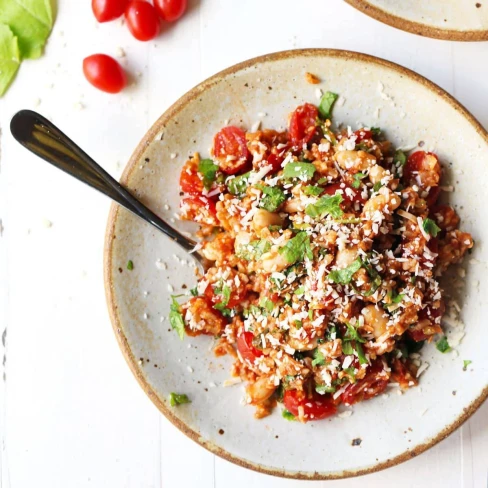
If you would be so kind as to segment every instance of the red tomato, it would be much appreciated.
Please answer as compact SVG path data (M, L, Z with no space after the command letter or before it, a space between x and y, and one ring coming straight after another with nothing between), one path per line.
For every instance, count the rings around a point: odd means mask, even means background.
M160 22L156 11L152 4L142 0L132 0L128 5L125 11L125 16L129 30L135 38L141 41L148 41L154 39L159 34L160 28Z
M202 195L204 188L203 181L200 177L197 168L197 164L193 160L189 160L183 167L180 176L180 186L182 191L189 194L194 195Z
M181 201L180 207L181 213L181 218L184 220L188 220L207 225L219 226L219 222L217 216L215 202L206 197L191 195L193 196L184 197Z
M219 131L214 138L213 147L213 153L219 162L219 168L225 173L231 175L238 173L246 167L250 161L250 154L247 145L245 132L240 128L233 126L227 126Z
M98 22L106 22L114 20L121 16L123 14L127 4L128 0L92 0L92 8L94 15Z
M178 20L184 13L187 7L187 0L154 0L154 5L160 17L164 20L168 22L172 22Z
M441 188L438 186L434 187L431 187L428 194L426 198L426 203L429 208L435 205L439 197L441 192Z
M438 186L441 172L440 164L437 157L434 153L421 151L418 151L411 154L408 158L403 171L403 178L408 185L418 184L420 179L420 187L431 187Z
M88 57L83 60L83 71L86 78L91 84L100 90L109 93L118 93L126 86L126 76L124 71L118 62L110 56L103 54L96 54Z
M299 146L308 143L312 139L316 132L317 121L318 117L318 110L316 106L307 103L297 108L293 113L290 119L289 128L289 137L294 146Z
M284 155L282 156L277 155L273 153L271 153L267 158L267 159L266 163L272 167L272 171L273 173L278 171L281 170L281 165L284 159Z
M243 360L246 361L246 360L252 364L254 363L255 359L263 355L262 351L254 347L253 343L254 335L250 332L243 332L237 336L237 348Z
M363 140L372 139L373 135L372 131L370 130L365 129L361 129L354 132L356 136L356 143L359 143L363 141Z
M378 360L369 366L365 377L355 383L348 386L342 395L342 402L349 405L373 398L383 392L386 388L389 381L388 373L384 372L383 365L381 360Z
M304 411L304 418L306 421L315 420L319 420L335 414L337 410L333 400L332 396L327 394L321 395L315 392L313 393L311 398L307 398L304 394L300 393L296 390L286 390L283 398L283 402L287 410L295 416L298 417L299 413L298 411L299 407L303 407Z
M364 203L365 201L362 195L362 193L359 189L355 189L344 183L332 183L334 184L327 185L324 189L323 194L329 195L333 196L339 191L343 199L341 206L351 204L355 202ZM345 192L349 188L354 194L353 196L349 191Z

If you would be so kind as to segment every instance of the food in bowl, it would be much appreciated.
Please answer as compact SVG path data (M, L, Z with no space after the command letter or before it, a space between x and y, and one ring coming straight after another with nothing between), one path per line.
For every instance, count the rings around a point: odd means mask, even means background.
M193 297L180 306L174 298L170 320L181 336L206 334L217 337L216 355L231 354L235 359L231 373L246 382L246 401L256 407L256 418L268 416L279 401L284 404L283 416L305 422L335 415L339 404L351 405L380 395L391 382L404 389L418 385L419 368L409 355L442 332L441 319L445 309L442 291L437 279L451 264L459 262L474 243L470 234L458 230L459 218L452 206L437 204L441 189L442 167L436 154L419 150L408 155L395 149L379 128L332 129L331 111L337 95L327 92L318 107L308 103L297 107L290 116L287 131L263 130L248 132L233 126L223 127L214 138L211 158L201 159L198 152L186 162L181 173L181 218L199 223L200 252L212 263L192 291Z

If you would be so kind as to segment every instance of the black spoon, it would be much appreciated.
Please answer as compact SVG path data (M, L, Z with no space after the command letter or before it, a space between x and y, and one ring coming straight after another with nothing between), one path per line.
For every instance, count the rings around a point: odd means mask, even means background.
M197 243L181 234L150 210L131 194L127 189L122 186L70 139L53 124L41 115L31 110L20 110L11 120L10 129L14 138L31 152L77 179L98 190L125 208L152 225L179 244L184 249L188 252L193 250ZM193 253L196 260L204 267L206 259L197 253Z

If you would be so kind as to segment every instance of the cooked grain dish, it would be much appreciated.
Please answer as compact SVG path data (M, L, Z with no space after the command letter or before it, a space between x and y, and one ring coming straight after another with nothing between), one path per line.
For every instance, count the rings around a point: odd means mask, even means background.
M283 416L304 422L321 419L336 413L339 404L350 405L380 395L391 381L404 389L417 385L418 367L409 356L426 342L442 336L441 320L445 307L438 277L452 264L460 261L473 244L472 235L458 230L459 218L452 206L438 204L443 166L435 154L418 150L408 155L394 149L380 128L365 128L354 131L349 127L333 131L330 119L336 95L328 91L319 105L303 104L290 115L287 131L263 130L252 132L226 125L214 138L211 158L201 159L198 152L186 162L181 173L181 218L200 223L201 252L211 263L187 302L180 305L173 299L171 321L174 328L191 336L206 334L217 337L216 355L230 354L235 358L231 374L245 381L247 402L256 407L256 418L267 416L278 403L284 403Z

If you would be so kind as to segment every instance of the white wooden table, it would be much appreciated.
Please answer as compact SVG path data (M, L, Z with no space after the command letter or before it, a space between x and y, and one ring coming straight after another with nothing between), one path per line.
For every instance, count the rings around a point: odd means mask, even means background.
M196 446L162 417L137 384L117 347L106 310L102 276L103 240L109 201L32 156L14 142L9 132L9 119L18 109L33 108L54 120L114 176L119 176L134 147L153 121L179 96L206 77L237 62L272 51L306 47L331 47L361 51L397 62L428 77L454 95L488 128L488 43L465 44L431 40L404 33L369 19L339 0L245 0L192 0L190 10L183 20L163 33L157 41L145 44L135 41L119 22L97 26L87 0L60 0L57 21L44 58L23 64L18 77L7 96L0 100L0 216L3 230L0 245L0 325L4 346L4 380L0 386L1 479L5 488L58 487L162 487L237 488L255 486L296 488L308 482L276 479L236 467ZM488 404L484 405L464 426L439 445L419 457L397 467L358 479L330 482L309 482L306 486L435 487L487 487L488 470ZM127 55L121 61L134 75L134 86L119 96L108 96L87 85L81 73L81 58L98 51L115 55L121 47Z

